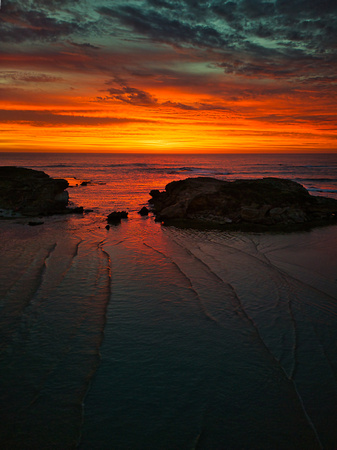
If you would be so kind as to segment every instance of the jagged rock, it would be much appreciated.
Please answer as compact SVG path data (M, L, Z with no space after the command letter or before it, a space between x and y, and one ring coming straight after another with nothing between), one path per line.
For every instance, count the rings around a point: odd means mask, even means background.
M114 211L110 213L107 218L108 223L114 224L122 222L121 221L121 219L128 218L128 213L125 211Z
M248 224L266 226L290 226L300 224L309 224L320 221L329 221L337 219L337 200L323 197L311 196L303 186L290 180L275 178L266 178L254 180L239 180L231 182L205 177L199 177L176 181L169 183L163 192L156 190L149 192L152 198L148 201L153 205L156 219L168 224L182 220L187 221L191 224L199 222L204 222L231 226Z
M24 216L32 216L47 215L72 212L67 208L69 195L65 190L68 186L68 181L61 179L53 179L43 172L31 169L8 166L4 166L0 168L0 208L11 210Z

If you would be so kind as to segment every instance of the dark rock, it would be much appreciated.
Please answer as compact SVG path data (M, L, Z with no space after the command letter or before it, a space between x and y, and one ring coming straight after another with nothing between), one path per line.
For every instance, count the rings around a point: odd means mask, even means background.
M128 213L124 211L114 211L110 213L107 218L107 221L112 224L120 223L122 221L120 220L128 217Z
M88 214L86 213L90 213L94 211L93 209L85 209L84 212L84 213Z
M149 201L149 203L154 203L154 201L160 197L162 193L158 190L152 190L151 189L150 194L152 198Z
M105 229L106 228L108 231L110 229L110 225L106 225Z
M37 222L30 221L29 223L28 221L28 225L31 226L36 226L44 224L44 223L43 221Z
M91 183L90 182L90 181L82 181L80 184L80 186L86 186Z
M47 215L67 212L67 208L69 195L65 190L68 186L68 181L61 179L53 179L43 172L31 169L10 166L4 167L0 167L0 207L4 209L11 210L24 216L28 216Z
M319 221L331 221L337 219L337 200L321 197L311 196L303 186L290 180L274 178L266 178L254 180L239 180L231 182L205 177L199 177L176 181L169 183L163 192L155 191L149 192L152 197L149 202L153 205L157 221L161 221L168 224L182 220L191 224L201 222L229 227L238 226L246 224L264 226L291 226L301 224L313 224Z
M75 207L73 208L68 208L66 212L70 214L83 214L84 210L83 207Z
M142 216L147 216L149 213L148 207L147 209L144 205L144 208L143 206L139 212L138 210L138 214L140 214Z

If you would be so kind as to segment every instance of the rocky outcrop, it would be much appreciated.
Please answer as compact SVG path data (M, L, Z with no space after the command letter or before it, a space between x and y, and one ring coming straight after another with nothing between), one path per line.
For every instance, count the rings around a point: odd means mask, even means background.
M127 219L128 217L128 213L125 211L114 211L110 213L107 218L108 223L113 224L117 224L121 222L121 219Z
M149 192L152 198L148 201L153 205L156 219L168 224L186 221L190 224L204 223L215 224L227 227L237 227L250 225L269 228L275 226L283 226L290 227L296 225L305 224L309 225L324 222L330 222L337 219L337 200L323 197L311 196L303 186L290 180L274 178L266 178L254 180L239 180L231 182L205 177L200 177L170 182L162 193L157 190Z
M67 208L69 196L65 190L68 186L68 181L61 179L54 179L50 177L44 172L31 169L8 166L0 167L0 209L13 211L17 214L24 216L44 216L48 215L73 212L71 208Z

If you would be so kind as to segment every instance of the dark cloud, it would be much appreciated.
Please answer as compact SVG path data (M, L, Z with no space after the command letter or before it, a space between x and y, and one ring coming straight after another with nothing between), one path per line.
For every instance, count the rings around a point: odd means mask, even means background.
M295 17L299 15L303 17L308 17L315 18L323 16L321 15L333 14L337 14L337 5L335 1L331 0L322 0L318 1L314 0L276 0L275 5L276 10L280 13L287 16L293 16Z
M187 111L226 110L230 110L222 105L199 102L191 104L187 104L177 101L171 101L159 102L158 99L148 92L126 85L125 82L117 77L113 79L106 82L106 84L118 84L120 87L114 87L103 90L110 94L109 96L101 97L97 97L96 100L101 101L105 101L118 100L135 106L148 107L165 107L179 109Z
M221 58L221 54L226 55L226 62L223 66L226 73L252 77L277 78L292 78L304 73L300 66L300 62L307 68L306 61L310 58L316 58L314 70L318 73L323 70L322 59L332 55L336 55L337 3L326 0L319 2L311 0L238 0L234 1L210 0L203 2L192 0L146 0L142 1L117 2L111 7L98 7L97 11L106 19L110 18L112 24L118 21L125 27L154 41L169 44L178 47L185 47L197 49L206 49L209 53L197 55L200 59L205 58L215 62Z
M99 50L102 48L97 46L96 46L89 43L79 43L68 41L69 44L77 48L85 50Z
M63 7L68 4L78 4L83 0L34 0L33 2L35 6L36 5L47 7L49 9L55 9L61 7L59 6Z
M186 44L198 46L203 46L220 47L226 44L225 40L219 32L211 26L197 23L189 23L179 19L179 14L176 14L176 17L172 17L152 9L146 10L131 6L122 6L115 8L102 7L97 9L100 14L119 19L125 25L129 26L137 32L145 35L156 41L170 43L176 45L181 45Z
M25 123L32 126L95 126L141 122L142 123L150 123L154 120L147 120L127 118L105 117L100 117L79 115L77 111L74 115L66 114L58 114L54 112L47 111L25 110L10 110L0 109L0 123Z
M211 9L216 15L230 23L235 22L237 22L237 9L238 3L231 1L226 2L216 1L218 2L213 2L211 5Z
M147 0L147 4L152 7L159 8L163 8L171 10L175 9L176 5L174 2L172 2L164 0Z
M52 42L65 40L75 48L83 51L97 50L103 48L95 44L97 36L110 36L112 40L118 34L125 42L131 37L136 40L142 35L153 41L172 45L176 49L186 47L195 51L195 57L207 58L211 61L219 60L221 53L230 52L227 73L272 75L273 61L281 56L287 65L287 59L292 59L292 53L297 50L297 60L312 56L331 55L336 53L337 3L330 0L315 1L311 0L213 0L202 1L192 0L136 0L95 3L65 0L39 0L20 2L14 0L10 2L4 2L1 16L0 40L4 43L22 43L26 41L45 42ZM260 70L262 57L269 61L268 68ZM235 60L242 61L241 69L234 70ZM94 5L96 14L90 15L90 4ZM200 49L206 49L208 53L196 56ZM276 76L283 71L275 63Z
M111 88L106 90L110 95L109 99L118 100L130 104L138 106L157 106L158 102L156 98L147 92L134 88L128 86L124 86L120 88Z
M225 73L246 76L254 78L283 78L291 76L294 76L294 68L286 65L282 61L282 63L268 61L264 63L252 62L248 62L239 60L230 61L218 64L220 67L224 68Z
M28 2L4 2L0 19L2 23L0 38L2 42L20 42L43 39L51 41L73 35L92 36L102 34L114 35L118 22L124 26L153 40L179 46L190 46L212 48L219 50L227 48L234 48L238 51L247 47L247 42L253 42L255 37L286 46L290 43L293 47L297 45L308 52L326 52L336 49L337 2L330 0L210 0L206 1L186 0L130 0L126 2L119 0L112 2L92 3L101 17L97 18L90 17L90 2L63 0L35 0ZM260 51L264 44L259 47L249 48L252 53ZM272 48L277 52L275 46L265 46ZM62 9L68 13L61 15ZM124 29L126 39L128 31Z
M68 19L62 19L43 9L28 9L24 8L24 2L20 5L14 3L4 8L0 16L0 40L3 42L21 43L27 40L54 41L62 37L66 37L75 34L85 34L91 30L93 24L87 20L79 21L74 17L68 16Z
M168 101L161 104L163 106L171 108L175 108L190 111L195 111L197 108L191 105L181 104L183 103L177 102Z
M337 57L312 56L304 54L301 52L289 50L288 54L280 53L274 57L263 57L263 51L261 57L238 60L231 58L224 62L217 63L218 66L223 68L225 73L237 75L252 78L259 78L282 79L302 84L310 82L314 84L324 80L335 80L336 78L334 67L337 65Z

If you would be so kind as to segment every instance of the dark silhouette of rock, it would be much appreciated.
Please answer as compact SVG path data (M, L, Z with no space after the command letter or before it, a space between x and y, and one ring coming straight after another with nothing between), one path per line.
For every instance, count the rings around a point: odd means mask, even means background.
M73 214L83 214L84 210L83 207L77 207L73 208L70 208L66 211Z
M105 228L108 230L110 229L110 225L108 223L108 226L107 224Z
M28 222L29 227L30 226L35 226L42 225L45 223L42 221L37 222L35 221L32 221Z
M199 177L176 181L169 183L163 192L156 190L150 192L151 198L149 202L153 205L156 219L168 224L184 221L192 225L198 223L218 224L224 227L239 227L243 225L256 225L264 227L283 226L289 227L302 224L313 224L324 221L329 222L337 219L337 200L323 197L313 196L301 185L290 180L275 178L266 178L254 180L239 180L231 182L205 177Z
M156 198L162 193L158 190L151 190L150 193L151 197L152 197L154 198L149 200L150 203L153 203L153 199Z
M148 208L144 206L144 208L143 206L139 212L138 210L138 214L140 214L142 216L146 216L150 213L149 212Z
M128 217L128 213L125 211L114 211L110 213L107 218L108 223L113 224L117 224L121 222L121 219L127 218Z
M8 211L12 211L14 216L43 216L55 214L60 214L83 213L83 207L71 208L68 207L69 195L66 190L68 186L68 182L63 179L54 179L42 171L11 166L2 166L0 169L0 207Z
M6 166L0 168L0 207L8 210L12 210L25 216L48 215L58 213L68 212L67 209L69 195L65 190L68 186L68 181L61 179L53 179L43 172L31 169Z

